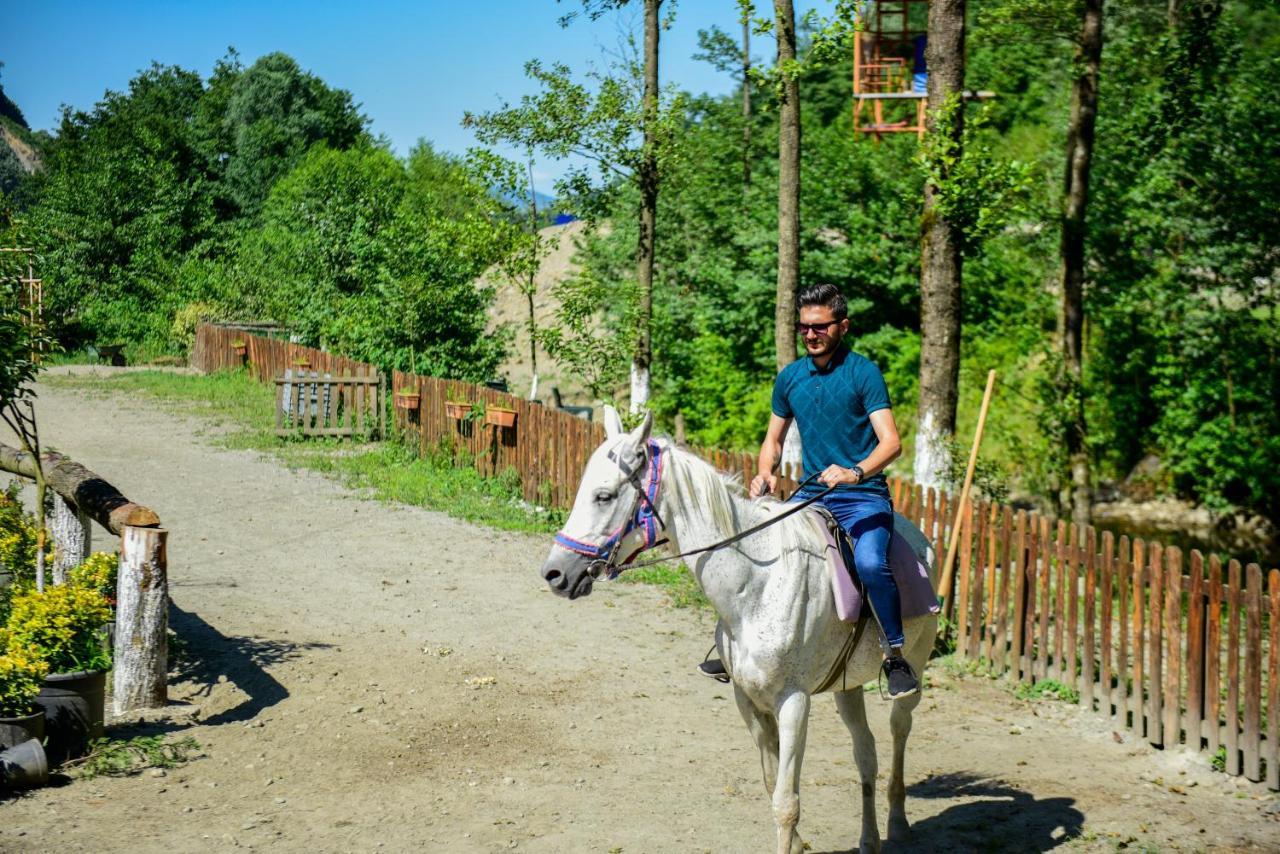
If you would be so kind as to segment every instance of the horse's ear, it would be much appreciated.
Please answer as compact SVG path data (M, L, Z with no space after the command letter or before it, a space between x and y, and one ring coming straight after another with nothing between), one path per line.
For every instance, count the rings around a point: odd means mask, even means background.
M621 419L617 411L613 406L607 404L603 406L604 420L604 424L606 431L606 438L613 438L622 434L624 430Z
M652 411L648 410L645 414L642 423L632 432L632 439L637 447L644 445L648 440L651 434L654 420Z

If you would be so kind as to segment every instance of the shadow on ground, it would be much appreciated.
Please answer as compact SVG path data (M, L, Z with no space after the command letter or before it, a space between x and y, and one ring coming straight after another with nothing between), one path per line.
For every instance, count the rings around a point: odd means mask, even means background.
M307 650L331 648L329 644L226 636L195 614L171 604L170 623L178 641L177 663L171 670L170 681L191 681L203 686L198 693L207 696L221 677L225 677L248 697L236 706L199 721L205 726L248 721L288 697L288 690L268 673L268 668L300 656Z
M1001 780L982 778L964 771L934 776L908 787L907 812L912 815L912 800L959 800L938 813L913 822L911 839L905 843L886 843L885 847L896 852L1001 852L1047 852L1066 844L1082 833L1084 817L1071 798L1039 799ZM828 854L851 854L855 849Z

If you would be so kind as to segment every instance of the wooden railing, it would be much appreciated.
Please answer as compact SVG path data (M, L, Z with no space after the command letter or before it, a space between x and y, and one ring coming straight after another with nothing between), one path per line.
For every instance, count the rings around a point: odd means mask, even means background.
M960 536L953 620L958 653L1027 684L1053 680L1078 694L1080 704L1154 745L1223 752L1225 772L1280 787L1280 570L1191 552L1078 526L1027 511L980 501L966 503L958 532L951 531L955 500L945 493L890 479L895 508L923 530L941 556L953 535ZM602 427L551 408L469 383L396 373L392 376L394 390L418 389L416 407L395 409L395 427L424 453L450 452L491 476L514 468L526 500L552 507L569 508L588 458L604 437ZM230 345L233 335L249 341L247 362L254 375L267 382L299 353L312 357L312 367L355 372L356 363L290 344L201 327L192 363L203 370L235 366ZM719 469L751 478L756 466L754 454L694 449ZM779 490L785 498L797 486L798 470L783 471ZM511 427L490 423L497 408L515 413Z

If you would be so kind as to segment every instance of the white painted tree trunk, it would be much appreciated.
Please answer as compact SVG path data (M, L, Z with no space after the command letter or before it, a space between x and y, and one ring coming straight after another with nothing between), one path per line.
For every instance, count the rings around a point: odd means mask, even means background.
M537 395L539 382L539 376L535 371L532 376L531 385L528 399L532 401L537 399Z
M915 443L914 474L915 482L925 488L943 488L946 475L950 468L949 435L938 428L938 420L931 411L925 410L919 421Z
M119 716L137 709L163 707L167 702L167 622L169 601L167 579L167 530L126 526L121 537L121 558L119 572L116 635L114 653L114 714Z
M91 552L91 536L90 521L86 515L56 492L53 492L53 506L49 524L55 551L52 573L53 584L65 584L70 571L84 561Z
M631 367L630 402L629 412L634 415L638 413L647 407L650 394L650 371L633 361Z

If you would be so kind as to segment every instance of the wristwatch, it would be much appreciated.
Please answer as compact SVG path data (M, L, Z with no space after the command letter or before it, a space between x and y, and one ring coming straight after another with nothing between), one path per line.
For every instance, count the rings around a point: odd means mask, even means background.
M861 483L865 477L865 473L863 469L858 465L853 465L850 470L856 474L857 478L856 483Z

